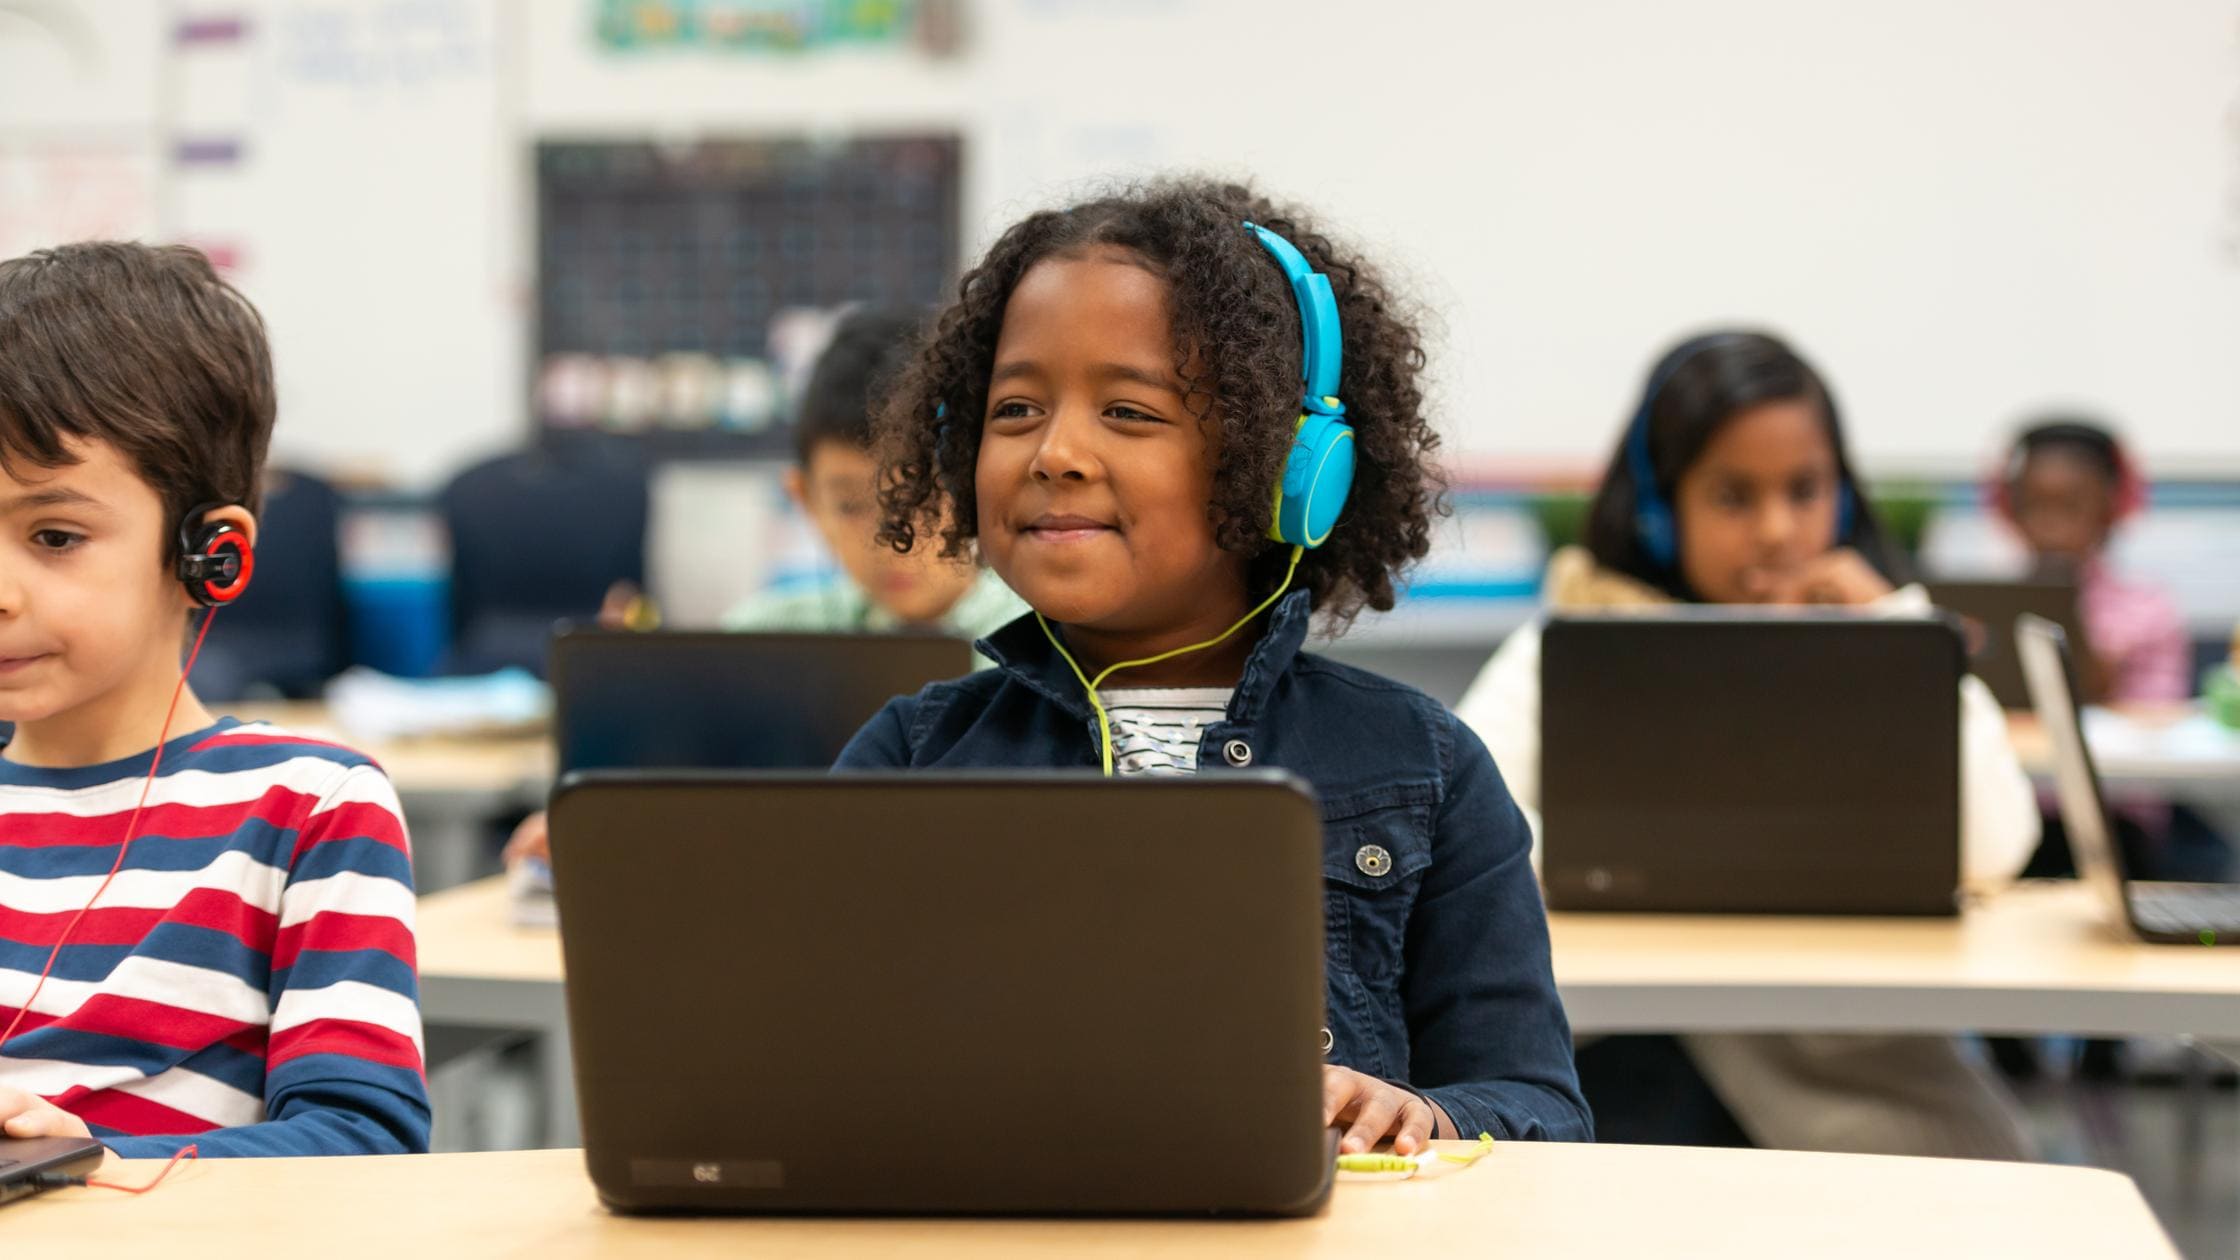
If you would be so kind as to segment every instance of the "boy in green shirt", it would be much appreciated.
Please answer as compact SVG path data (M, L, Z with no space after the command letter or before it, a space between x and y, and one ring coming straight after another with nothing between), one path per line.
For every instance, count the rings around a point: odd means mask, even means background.
M1028 607L990 571L975 563L940 558L938 544L928 543L906 554L879 545L871 414L883 385L909 356L920 318L914 311L861 307L845 316L813 369L796 419L796 462L785 474L785 489L812 524L839 566L840 575L809 589L764 593L748 598L725 614L722 625L729 630L845 633L928 630L974 641L1026 613ZM524 818L506 847L506 862L549 856L546 816L541 810Z
M939 557L937 546L900 554L876 542L877 513L870 413L881 388L908 356L920 316L904 309L858 309L845 316L812 371L796 421L796 462L785 474L786 491L819 533L842 573L812 589L762 593L727 612L722 624L733 630L853 632L927 629L975 640L1025 613L1027 607L988 569Z

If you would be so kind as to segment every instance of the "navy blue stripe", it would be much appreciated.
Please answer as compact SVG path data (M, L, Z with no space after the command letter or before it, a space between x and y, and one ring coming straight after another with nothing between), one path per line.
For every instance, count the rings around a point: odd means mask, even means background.
M320 841L303 854L290 873L290 884L296 884L346 873L393 880L410 892L412 885L411 865L408 856L400 849L369 837L352 837Z
M418 991L414 969L385 950L369 948L353 950L308 950L301 952L293 966L273 971L270 991L276 1004L279 996L289 989L315 989L346 981L357 981L383 988L417 1003Z
M175 1067L185 1067L261 1099L265 1086L266 1065L263 1057L220 1044L188 1052L156 1043L51 1025L14 1038L7 1044L10 1057L45 1059L105 1067L124 1067L151 1078Z
M130 869L173 872L205 870L230 850L243 852L264 865L286 871L297 841L297 830L246 816L231 830L213 835L181 837L150 833L134 837L129 862ZM105 875L117 859L116 840L92 845L0 846L0 872L33 879L51 879L88 875Z
M58 979L93 982L105 980L126 957L131 955L224 973L259 991L266 989L270 955L223 930L183 923L161 922L134 945L66 943L57 958L53 974ZM0 939L0 965L35 975L44 965L50 947Z

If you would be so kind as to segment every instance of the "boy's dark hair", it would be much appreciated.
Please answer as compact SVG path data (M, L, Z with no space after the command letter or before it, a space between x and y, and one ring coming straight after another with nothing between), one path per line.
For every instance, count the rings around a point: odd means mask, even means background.
M1737 331L1715 334L1671 369L1653 398L1647 396L1658 374L1653 370L1644 385L1642 402L1648 404L1648 454L1659 498L1673 507L1677 484L1721 427L1748 409L1768 402L1800 400L1813 404L1823 418L1841 482L1853 495L1849 527L1835 545L1851 547L1894 584L1900 582L1905 568L1876 517L1850 462L1836 400L1815 369L1782 340L1761 332ZM1670 569L1656 562L1642 545L1636 526L1638 488L1628 453L1631 423L1617 445L1589 511L1584 542L1597 563L1687 602L1698 599L1675 564Z
M816 445L835 441L865 451L872 447L872 415L881 393L907 362L925 315L917 310L898 307L858 307L845 313L811 370L795 420L794 438L797 461L805 468Z
M969 273L894 386L880 414L882 542L905 550L951 506L943 554L960 555L976 534L975 471L994 355L1007 302L1020 279L1037 263L1099 247L1125 249L1166 280L1171 294L1175 369L1191 412L1217 430L1219 458L1209 512L1220 547L1250 557L1248 587L1256 599L1276 588L1291 550L1266 538L1275 492L1301 410L1303 341L1297 305L1282 269L1242 225L1249 220L1283 235L1330 279L1342 319L1343 369L1338 391L1356 435L1356 471L1349 502L1327 542L1305 553L1295 580L1334 628L1366 608L1391 609L1398 575L1429 549L1431 517L1444 511L1444 481L1431 458L1440 441L1425 417L1419 375L1426 361L1417 329L1397 298L1358 254L1333 242L1301 214L1273 204L1245 185L1178 178L1126 189L1066 209L1037 212L1006 231Z
M2059 450L2081 457L2105 479L2111 490L2119 487L2124 479L2124 461L2119 442L2112 429L2090 418L2072 415L2043 417L2024 428L2015 438L2007 474L2010 483L2019 477L2028 459L2042 453Z
M219 277L203 253L190 247L89 241L42 250L0 264L0 465L53 469L75 462L67 442L96 439L116 447L158 493L166 512L164 564L177 559L177 527L189 510L206 503L232 503L258 510L259 479L275 417L275 389L263 321L248 300Z

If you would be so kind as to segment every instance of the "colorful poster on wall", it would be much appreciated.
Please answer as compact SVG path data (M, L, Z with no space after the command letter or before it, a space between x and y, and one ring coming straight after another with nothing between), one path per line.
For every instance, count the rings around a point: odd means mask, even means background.
M957 0L599 0L594 11L596 36L605 49L622 52L657 49L708 50L801 55L844 46L905 48L942 55L954 50L957 28Z

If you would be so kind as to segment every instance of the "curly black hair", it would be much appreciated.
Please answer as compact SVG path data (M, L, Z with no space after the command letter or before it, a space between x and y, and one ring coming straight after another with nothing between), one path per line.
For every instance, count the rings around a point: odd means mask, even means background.
M1245 185L1185 177L1129 187L1065 209L1036 212L1009 229L961 281L956 300L941 311L887 395L874 428L881 463L882 543L907 551L921 532L943 538L943 555L964 555L977 533L975 471L1001 321L1013 289L1036 263L1099 247L1125 249L1165 279L1170 289L1176 371L1189 409L1204 424L1217 426L1214 499L1207 507L1220 547L1249 557L1248 586L1256 600L1276 588L1290 549L1267 538L1275 491L1301 409L1303 341L1297 305L1280 266L1242 225L1249 220L1286 236L1331 283L1340 314L1344 360L1337 394L1355 431L1356 471L1349 501L1329 540L1304 555L1295 580L1334 632L1365 608L1390 610L1403 572L1429 550L1432 517L1446 513L1445 482L1433 458L1440 439L1423 413L1423 340L1404 305L1359 255L1336 244L1296 210L1278 206Z

